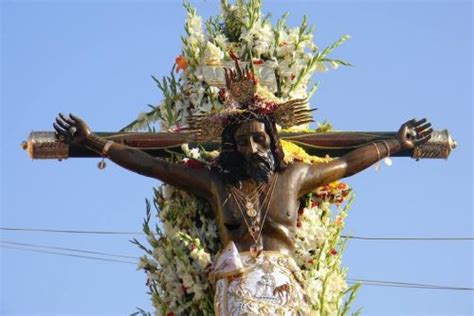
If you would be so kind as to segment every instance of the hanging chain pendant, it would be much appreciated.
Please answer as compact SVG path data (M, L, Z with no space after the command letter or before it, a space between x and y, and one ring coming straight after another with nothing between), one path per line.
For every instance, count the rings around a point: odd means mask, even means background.
M246 208L246 212L247 216L251 217L252 218L256 216L257 215L257 211L256 211L253 203L247 198L246 197L246 202L245 206Z
M97 165L98 169L102 170L106 168L106 164L105 159L102 159Z
M255 223L250 227L250 230L249 231L251 235L254 239L257 238L260 230L260 227Z
M260 247L256 244L252 246L251 246L249 250L250 251L250 255L254 258L255 258L260 254L262 250L261 247Z

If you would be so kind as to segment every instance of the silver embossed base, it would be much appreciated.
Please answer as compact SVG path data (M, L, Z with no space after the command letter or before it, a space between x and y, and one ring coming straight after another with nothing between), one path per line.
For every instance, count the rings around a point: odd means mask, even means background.
M264 251L255 259L247 252L239 254L241 263L238 264L241 268L221 274L216 281L216 289L214 301L215 315L233 315L309 315L302 284L301 272L293 259L283 254L272 251Z

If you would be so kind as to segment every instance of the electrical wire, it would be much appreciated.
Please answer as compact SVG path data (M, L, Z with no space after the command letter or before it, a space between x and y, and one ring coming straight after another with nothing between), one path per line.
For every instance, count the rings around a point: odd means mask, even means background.
M138 260L139 258L134 256L122 255L114 254L103 252L93 251L83 250L71 248L67 248L52 246L48 246L35 244L16 242L12 241L0 240L0 244L1 243L9 245L22 246L38 248L56 250L73 252L82 253L92 254L105 256L121 258L133 259Z
M347 281L354 283L361 283L367 285L373 285L375 286L380 285L398 287L406 287L417 288L424 289L422 288L431 289L454 290L474 291L474 288L464 287L459 287L440 285L425 284L415 283L400 282L381 280L354 279L348 278Z
M144 235L144 232L137 232L115 231L105 231L83 230L71 230L53 229L49 229L27 228L18 228L4 227L0 227L0 231L7 231L28 232L32 232L55 233L59 233L80 234L103 235Z
M474 237L365 237L349 235L341 235L342 238L352 239L354 240L377 241L465 241L474 240Z
M64 256L80 258L110 262L122 263L127 264L137 265L137 263L135 262L121 260L102 258L91 256L79 255L56 252L44 250L32 249L18 247L0 244L0 248L14 249L17 250L32 252L48 254L56 255L60 256Z
M67 251L74 251L79 252L105 254L109 256L133 258L138 259L136 257L97 252L67 248L45 246L32 244L0 241L0 247L10 249L33 252L38 253L49 254L95 260L136 265L138 263L129 261L112 259L102 258L92 256L78 255L66 253L58 251L51 251L26 248L21 248L24 247L35 247L49 249L67 249ZM439 285L414 283L377 280L359 279L347 278L347 284L361 284L371 286L375 286L399 288L429 289L432 290L447 290L470 291L474 291L474 288L464 287L459 287ZM22 247L8 245L7 242L16 245L24 245Z
M443 287L439 286L433 287L424 286L408 285L410 284L404 285L400 285L387 283L379 282L380 283L360 282L349 281L346 283L353 285L357 284L361 284L365 286L375 286L382 287L401 288L416 289L437 290L459 291L474 291L474 288L470 288L458 287L460 288L452 287Z
M142 232L122 231L109 231L81 230L70 230L48 229L26 228L22 228L0 227L1 231L33 232L54 233L84 234L97 235L146 235ZM374 241L473 241L474 237L369 237L350 235L341 235L341 238L351 239L355 240Z

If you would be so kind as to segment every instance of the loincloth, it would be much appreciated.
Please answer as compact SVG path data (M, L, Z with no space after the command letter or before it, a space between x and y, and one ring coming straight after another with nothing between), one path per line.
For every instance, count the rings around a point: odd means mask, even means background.
M220 258L212 275L214 277L215 285L214 307L216 315L224 316L233 315L263 315L262 313L269 315L307 315L308 307L306 302L300 270L293 258L275 251L263 251L258 257L254 258L247 252L234 254L231 265L228 257L226 262Z

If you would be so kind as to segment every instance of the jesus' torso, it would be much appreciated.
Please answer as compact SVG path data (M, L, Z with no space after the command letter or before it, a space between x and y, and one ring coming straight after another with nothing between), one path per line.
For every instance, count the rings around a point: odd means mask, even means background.
M284 254L292 255L294 251L296 225L299 205L298 199L300 190L299 185L301 181L301 164L296 163L291 165L283 171L275 173L276 181L272 192L262 194L256 202L255 207L260 217L260 221L263 225L261 236L259 243L264 250L277 251ZM216 188L216 192L209 201L216 217L220 239L224 247L228 242L233 241L240 252L249 251L250 247L256 243L249 232L248 224L251 220L239 206L230 193L229 185L224 184L223 180L217 180ZM255 187L255 183L251 180L247 180L242 182L241 192L246 193L251 192ZM268 193L268 209L263 202Z

